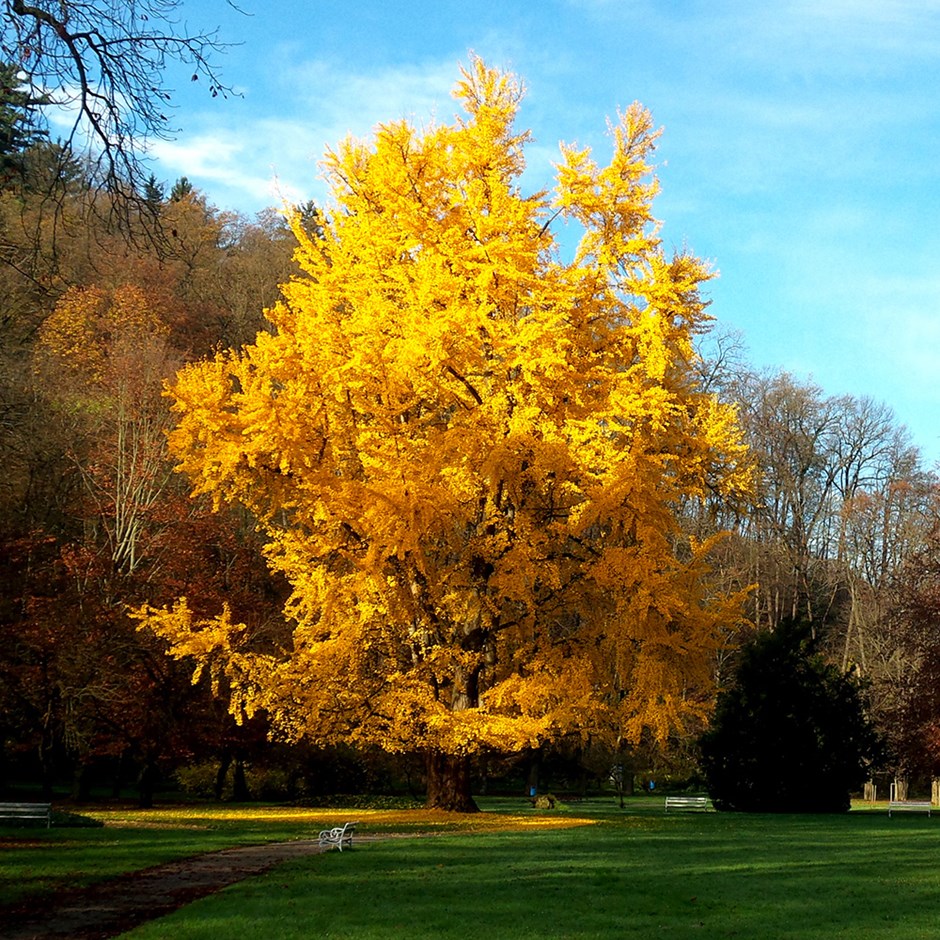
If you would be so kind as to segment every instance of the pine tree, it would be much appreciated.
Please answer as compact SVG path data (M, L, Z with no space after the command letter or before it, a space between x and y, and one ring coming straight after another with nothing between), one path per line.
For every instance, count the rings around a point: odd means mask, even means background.
M764 812L841 812L850 809L850 792L860 788L881 751L878 738L866 715L861 685L855 678L826 663L816 650L808 626L787 620L774 631L759 634L741 652L732 687L719 695L712 727L701 739L702 764L710 795L718 809Z

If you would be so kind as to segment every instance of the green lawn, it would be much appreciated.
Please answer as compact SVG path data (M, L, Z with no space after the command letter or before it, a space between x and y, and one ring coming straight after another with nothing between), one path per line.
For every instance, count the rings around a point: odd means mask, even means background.
M844 817L687 815L636 814L579 829L482 834L367 845L351 853L336 853L295 862L262 879L243 883L131 933L134 938L248 936L364 938L422 937L451 938L719 938L935 938L940 930L940 820L858 812Z
M360 938L428 937L509 940L516 938L807 938L935 938L940 930L940 818L912 814L888 819L885 812L858 811L842 816L757 816L714 814L662 814L660 800L634 800L621 812L611 802L578 804L560 813L522 813L512 819L495 811L472 823L414 814L415 829L436 828L446 835L363 844L351 852L333 852L292 862L265 876L240 883L126 935L135 938L303 937ZM104 840L96 846L103 859L122 847L129 852L136 843L118 828L114 846ZM539 822L576 816L590 818L594 824L557 830L537 826ZM235 834L240 824L234 819L201 832L209 842ZM393 819L374 817L374 828L404 828ZM182 845L182 830L170 830L174 849ZM468 825L478 831L450 833L451 828ZM505 821L508 831L493 831L496 822ZM516 802L490 808L519 810ZM264 829L256 819L246 831ZM284 825L271 821L270 835Z
M238 845L316 837L321 829L350 819L349 811L288 809L278 807L209 805L162 808L153 810L85 810L85 814L104 822L104 828L45 828L39 824L26 827L0 826L0 906L35 894L52 893L64 887L83 886L121 874L181 858ZM361 818L371 820L371 831L425 829L428 825L409 821L407 813L378 813L366 811Z

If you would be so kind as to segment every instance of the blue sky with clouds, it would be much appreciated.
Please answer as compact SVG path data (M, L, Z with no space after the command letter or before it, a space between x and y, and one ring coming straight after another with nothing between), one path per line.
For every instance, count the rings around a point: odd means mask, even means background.
M811 377L829 394L866 395L890 405L932 462L940 454L940 0L779 0L771 5L744 0L521 0L397 3L392 0L237 0L240 13L221 0L184 0L181 11L190 29L220 28L221 37L236 44L218 62L241 97L213 99L180 75L176 140L154 145L155 174L170 182L185 174L219 207L250 213L286 199L325 198L317 164L325 148L349 133L364 137L383 120L450 121L457 109L449 92L471 51L520 75L528 89L520 123L534 132L527 174L534 189L549 183L560 140L591 146L600 160L607 154L606 119L638 99L665 130L658 153L662 191L655 208L666 244L689 248L712 262L721 276L709 286L713 313L724 328L742 331L751 363Z

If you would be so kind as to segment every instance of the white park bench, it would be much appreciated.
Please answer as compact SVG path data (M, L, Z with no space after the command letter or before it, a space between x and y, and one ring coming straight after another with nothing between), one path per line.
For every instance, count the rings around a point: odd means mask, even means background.
M341 827L336 827L321 831L319 837L319 846L324 847L337 846L341 852L344 845L351 848L353 843L353 835L359 822L348 822Z
M926 812L929 817L931 814L932 805L930 801L890 800L888 806L888 815L891 816L893 812Z
M704 796L666 796L665 801L664 812L669 812L670 810L685 811L706 811L710 808L708 797Z
M0 804L0 820L4 819L19 820L29 819L44 820L48 829L51 825L51 804L45 803L4 802Z

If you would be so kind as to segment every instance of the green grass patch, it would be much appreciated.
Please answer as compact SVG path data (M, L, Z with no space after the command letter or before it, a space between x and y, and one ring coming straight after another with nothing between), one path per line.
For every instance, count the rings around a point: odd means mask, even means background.
M30 826L0 826L0 904L8 904L35 895L55 892L65 887L78 887L174 860L238 845L316 837L320 829L335 824L339 818L335 812L224 805L185 806L148 810L84 810L83 815L98 827L86 828Z
M592 800L542 812L520 799L481 800L486 812L473 816L373 808L327 809L218 805L88 812L103 828L0 829L0 902L4 903L83 884L179 858L234 845L315 837L320 829L356 818L362 833L405 832L417 837L359 844L353 851L299 858L262 877L249 879L131 932L136 940L244 936L371 938L641 938L853 938L907 940L934 938L940 901L940 819L911 814L888 819L884 808L835 816L740 815L711 813L663 814L661 798L638 797L619 810L614 800Z
M395 832L460 832L513 824L513 818L502 813L467 817L450 814L376 807L330 808L224 804L188 804L147 810L127 809L84 809L84 820L101 828L66 828L59 826L0 826L0 905L55 892L66 887L79 887L174 860L239 845L316 838L320 830L354 819L361 821L363 831L372 833ZM523 801L504 801L503 811L518 807L525 815L520 824L539 825L543 820Z
M842 816L762 816L714 814L663 814L660 801L633 801L626 811L586 804L568 811L593 816L597 825L555 830L535 827L373 843L342 854L335 852L292 862L263 877L243 882L130 933L137 940L247 936L369 938L620 938L850 938L935 938L940 890L940 821L922 816L888 819L885 813L857 812Z

